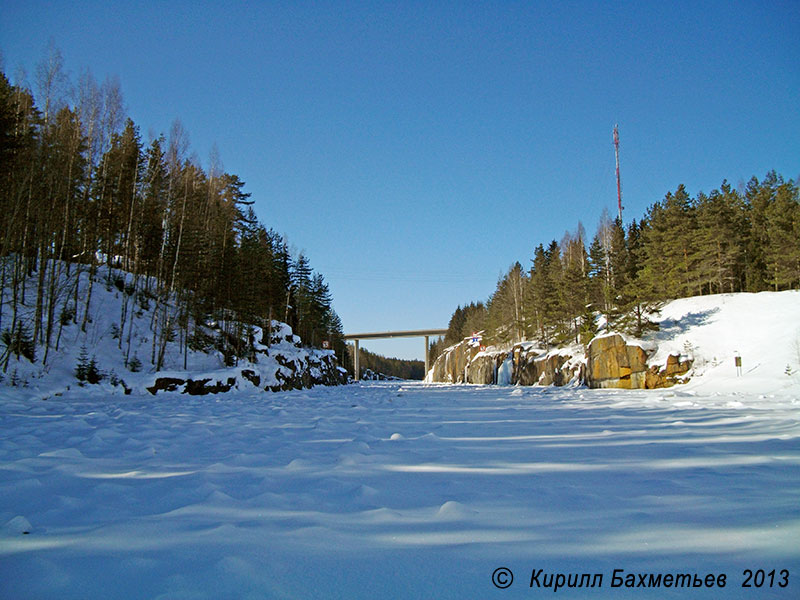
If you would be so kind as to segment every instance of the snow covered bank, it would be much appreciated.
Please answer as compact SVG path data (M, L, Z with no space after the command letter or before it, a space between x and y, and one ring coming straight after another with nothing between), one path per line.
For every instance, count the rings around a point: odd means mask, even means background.
M727 589L623 589L635 598L796 598L800 589L800 397L790 389L768 394L706 392L681 388L641 391L568 388L426 385L392 382L318 388L275 394L235 392L214 396L88 395L35 400L13 389L0 400L0 597L21 600L185 598L532 598L553 591L528 587L533 572L603 574L602 585L589 589L560 588L559 598L614 598L623 592L611 587L614 568L630 573L727 574ZM742 588L744 569L789 571L788 587ZM490 577L501 566L515 574L511 588L497 591Z
M704 391L770 393L780 390L797 390L800 385L800 291L771 292L728 294L681 299L670 302L663 307L658 318L660 329L649 339L658 349L651 358L651 363L663 364L669 354L686 354L694 360L688 389ZM741 357L741 368L737 371L735 356Z
M561 349L545 353L529 343L520 344L511 349L479 352L466 342L450 348L436 361L425 379L429 382L445 382L490 383L502 381L523 384L564 385L579 379L594 387L643 387L646 371L650 370L656 385L671 384L663 375L678 372L681 380L689 380L688 389L725 392L732 391L767 392L784 389L797 389L800 384L800 291L742 293L685 298L666 303L652 320L659 324L659 330L640 340L622 336L622 357L618 360L612 356L610 363L624 362L624 368L613 373L596 373L595 369L581 370L581 361L587 361L582 348ZM513 353L514 371L500 379L501 368ZM632 367L643 384L631 386L631 381L618 381L629 375ZM608 334L597 338L593 348L595 353L603 341L612 341ZM628 355L637 353L641 356L624 356L627 343Z
M135 295L130 295L132 275L116 270L110 274L107 267L100 267L93 288L90 316L83 332L81 325L89 272L83 272L75 296L81 298L77 307L66 285L58 298L61 330L53 338L45 365L42 346L37 347L35 360L11 353L5 373L0 373L0 394L19 389L30 397L47 398L85 387L83 394L106 395L169 391L198 394L235 389L284 390L347 382L346 372L338 366L333 352L305 347L287 324L272 320L269 331L254 326L241 328L244 341L237 339L215 322L192 323L190 340L176 327L162 348L154 331L164 305L159 305L154 296L140 289ZM30 303L21 305L16 322L30 335L35 308ZM84 369L91 365L101 380L95 385L79 382L76 374L83 364ZM246 357L233 360L222 351L232 344L238 344L249 350ZM11 303L3 304L2 325L4 330L12 325ZM163 351L163 366L159 372L154 369L155 356ZM175 323L180 317L174 307L167 306ZM31 288L27 298L36 299Z

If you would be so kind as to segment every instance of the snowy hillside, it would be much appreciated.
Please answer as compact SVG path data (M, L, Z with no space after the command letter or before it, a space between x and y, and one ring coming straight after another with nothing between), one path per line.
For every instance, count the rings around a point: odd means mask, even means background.
M0 371L0 393L20 397L46 398L69 393L102 395L154 393L161 378L161 388L184 391L186 382L205 382L208 387L244 389L290 389L322 383L340 383L346 380L346 373L337 366L333 352L303 347L301 341L284 322L273 321L269 333L258 327L245 328L243 332L250 347L249 357L232 360L225 356L226 346L236 342L220 322L192 323L192 340L187 343L178 327L163 346L163 366L158 372L153 365L156 356L161 350L153 330L161 309L154 296L141 291L127 296L132 276L120 271L109 272L106 266L97 271L93 288L90 315L84 332L81 326L89 273L81 273L76 304L67 285L59 297L59 309L64 316L58 320L62 328L54 333L45 365L43 346L37 346L34 360L6 352L0 366L9 358L4 373ZM17 321L28 336L33 329L34 308L30 300L18 310ZM75 375L91 366L101 380L95 384L82 381ZM2 317L2 329L11 329L12 313L7 291ZM28 280L28 299L35 298L34 278ZM176 314L174 307L168 306L166 310ZM0 349L6 351L6 343Z
M655 319L661 328L647 340L656 346L656 352L650 359L651 364L664 364L669 354L682 354L694 359L690 381L684 388L717 392L742 391L761 393L800 386L800 291L743 293L703 296L675 300L666 304ZM741 374L737 375L735 360L736 355L741 356Z

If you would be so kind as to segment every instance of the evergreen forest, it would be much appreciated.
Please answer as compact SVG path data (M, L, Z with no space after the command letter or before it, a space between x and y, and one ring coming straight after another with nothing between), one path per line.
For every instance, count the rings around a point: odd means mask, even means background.
M649 207L644 216L625 224L603 212L593 238L589 239L581 222L559 240L537 245L527 265L515 262L501 278L489 300L457 307L451 318L446 336L431 345L432 360L445 349L475 332L483 332L484 345L534 341L546 348L574 343L587 343L600 327L639 336L653 326L648 317L666 300L689 296L735 292L800 289L800 195L797 181L787 180L772 170L761 180L754 177L736 190L725 180L718 189L692 197L682 184Z
M100 85L88 71L74 84L65 73L61 53L51 46L48 56L35 68L35 95L24 82L14 85L0 72L0 308L5 307L6 320L1 324L5 368L11 353L47 363L49 350L57 347L62 327L69 322L85 327L92 314L92 294L99 265L106 265L107 285L117 285L126 303L154 304L152 366L159 371L167 339L179 339L185 348L206 349L217 346L230 365L247 354L252 324L268 329L273 318L288 323L307 345L319 346L328 339L342 364L346 352L340 319L332 308L329 287L303 254L293 255L285 239L257 220L243 182L237 175L225 172L214 150L205 170L189 152L188 134L177 119L167 135L144 141L136 124L126 116L119 82L110 78ZM211 322L220 325L219 339L209 340L196 325ZM78 281L88 273L88 289L78 290ZM118 328L124 336L125 309Z
M425 375L424 361L416 360L401 359L379 355L360 347L359 350L359 358L360 370L370 372L376 377L387 376L408 380L422 380ZM353 345L349 345L349 349L351 353L354 351Z

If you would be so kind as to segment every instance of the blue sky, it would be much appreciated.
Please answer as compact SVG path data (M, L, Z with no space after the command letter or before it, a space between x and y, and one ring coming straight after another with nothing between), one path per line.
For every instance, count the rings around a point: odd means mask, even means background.
M145 137L168 132L173 119L180 118L203 166L216 143L226 170L242 177L261 221L285 235L326 279L347 332L445 327L456 305L489 297L499 276L516 260L527 266L537 244L560 238L581 220L591 237L603 208L616 211L612 127L619 122L623 199L627 218L641 218L647 207L683 182L692 194L717 188L725 177L735 186L772 168L792 179L800 174L800 2L218 2L50 2L5 0L0 7L0 47L5 72L14 83L22 66L35 90L33 73L52 37L74 79L87 67L97 79L119 76L128 112ZM364 343L369 350L406 358L422 358L421 339Z

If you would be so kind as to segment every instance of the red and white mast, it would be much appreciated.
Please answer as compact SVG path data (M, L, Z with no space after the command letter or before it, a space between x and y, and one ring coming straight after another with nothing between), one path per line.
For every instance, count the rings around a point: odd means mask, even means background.
M613 142L615 147L616 169L616 176L618 199L618 217L621 224L622 222L622 209L623 209L621 197L620 165L619 164L619 140L618 125L615 124L613 131Z

